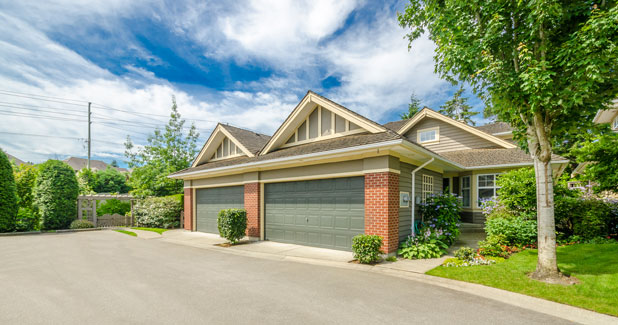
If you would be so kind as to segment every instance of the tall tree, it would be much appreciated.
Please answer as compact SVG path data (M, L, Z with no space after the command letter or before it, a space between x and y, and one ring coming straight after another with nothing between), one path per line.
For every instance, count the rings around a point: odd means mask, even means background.
M403 120L411 118L418 112L422 109L421 100L417 97L415 93L412 93L410 98L410 102L408 106L408 112L400 114L401 119Z
M463 122L467 124L475 125L475 123L472 119L472 117L477 115L480 113L478 112L471 111L472 107L467 104L468 98L462 96L464 89L462 85L457 92L454 93L453 98L447 101L441 106L439 112L444 115L448 116L456 120Z
M182 193L184 181L167 178L169 174L180 170L189 167L198 150L196 144L199 134L193 124L185 135L183 131L185 122L178 111L176 101L172 97L172 104L170 118L164 130L155 129L152 135L148 137L146 145L134 151L135 147L129 136L125 144L125 155L129 160L129 167L133 168L128 184L134 189L130 193L139 196L161 196Z
M459 80L471 84L475 92L499 119L510 123L515 129L515 136L530 153L534 161L537 191L538 245L538 263L533 278L550 282L563 280L557 266L555 242L555 227L551 160L553 143L559 140L562 133L591 118L597 110L605 108L618 93L618 29L618 9L615 1L528 0L524 1L481 0L411 0L403 13L398 15L400 26L411 29L408 38L411 43L425 33L436 43L436 71L449 81Z

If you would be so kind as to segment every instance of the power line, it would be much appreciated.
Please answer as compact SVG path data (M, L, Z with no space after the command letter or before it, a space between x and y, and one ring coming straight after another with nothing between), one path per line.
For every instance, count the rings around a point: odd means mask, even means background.
M21 136L39 137L46 138L52 138L69 139L73 140L86 141L86 138L73 137L61 136L48 135L34 134L26 133L10 132L0 131L0 134L7 134ZM121 143L103 140L93 140L94 142L98 142L111 144L118 145L124 145Z
M8 105L0 104L0 107L5 107L17 109L33 111L38 112L42 112L54 114L59 114L73 116L84 117L84 114L77 114L61 112L48 110L38 109L34 108L20 107Z
M0 90L0 92L23 95L40 97L47 98L62 100L71 101L75 101L87 103L88 101L83 100L71 99L56 97L43 95L31 94L18 92L7 90Z
M0 90L0 95L4 95L11 96L26 98L44 101L51 102L61 103L71 105L80 106L84 106L84 104L80 104L63 101L49 99L41 98L34 97L30 96L16 94L2 93Z
M26 113L17 112L0 110L0 112L3 112L8 113L4 115L35 118L48 119L55 120L70 121L83 122L87 122L86 120L82 120L66 118L54 116L39 115Z
M77 112L86 113L86 111L82 110L57 107L41 106L36 106L28 104L17 103L9 102L4 102L0 101L0 104L2 104L25 107L32 108L37 108L52 109L66 111L70 111Z

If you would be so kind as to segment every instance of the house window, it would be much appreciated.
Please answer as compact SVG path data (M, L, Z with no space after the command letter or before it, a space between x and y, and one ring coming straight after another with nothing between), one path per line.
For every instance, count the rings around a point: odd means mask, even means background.
M439 140L439 129L437 128L431 128L433 129L429 129L419 130L417 135L418 141L419 143L436 142Z
M613 121L612 125L612 129L614 130L618 130L618 116L616 116Z
M422 182L422 198L423 202L426 202L426 199L433 194L433 176L425 175L423 175Z
M499 188L496 184L496 180L499 174L487 174L483 175L477 175L477 189L478 187L477 203L480 208L482 200L490 199L497 196L497 189Z
M470 181L471 183L471 177L469 176L463 176L461 179L461 186L462 206L465 207L470 207L470 203L471 199L470 194L471 196L471 186Z

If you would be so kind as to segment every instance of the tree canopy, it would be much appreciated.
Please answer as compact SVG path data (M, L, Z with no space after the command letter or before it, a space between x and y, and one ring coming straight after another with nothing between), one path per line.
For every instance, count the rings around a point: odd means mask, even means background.
M472 111L472 107L467 103L468 98L461 96L464 91L463 85L454 93L453 98L447 101L441 106L439 112L442 114L452 118L470 125L476 125L472 118L480 113Z
M0 232L8 232L14 230L14 225L18 210L18 199L16 193L16 187L13 174L13 169L7 155L0 149Z
M418 112L422 109L421 100L417 97L415 93L412 93L410 98L410 102L408 106L408 111L405 113L400 114L401 119L403 120L411 118Z
M170 118L164 130L155 129L153 133L147 138L147 144L137 150L129 136L125 144L125 156L129 159L128 164L133 170L129 182L132 189L131 193L138 196L162 196L183 193L183 181L166 177L172 173L188 167L198 152L197 141L199 134L193 124L188 128L188 132L184 132L184 126L185 122L178 111L175 99L173 97Z
M556 259L553 190L551 159L554 145L566 131L577 127L584 121L589 121L599 109L605 108L618 94L618 34L618 9L615 1L569 1L545 0L523 1L473 0L411 0L404 12L398 15L400 25L411 30L407 37L411 43L426 33L435 44L435 70L444 78L453 82L459 81L469 83L475 92L485 103L491 114L513 126L515 137L530 154L534 161L537 186L537 213L539 232L539 251L537 268L532 277L549 281L560 280Z
M583 179L591 181L597 184L594 188L595 191L609 191L618 192L618 133L612 132L600 135L582 144L581 147L574 150L578 163L586 163L582 177Z

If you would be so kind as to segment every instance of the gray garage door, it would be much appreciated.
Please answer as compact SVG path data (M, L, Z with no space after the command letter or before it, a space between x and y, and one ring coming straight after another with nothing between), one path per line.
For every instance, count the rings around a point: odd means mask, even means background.
M201 232L216 233L218 234L217 221L218 214L220 210L232 208L244 208L244 186L233 186L227 187L201 189L196 189L196 230Z
M351 250L352 238L356 235L364 233L364 177L359 177L342 178L293 182L265 184L265 238L269 240L344 250Z

